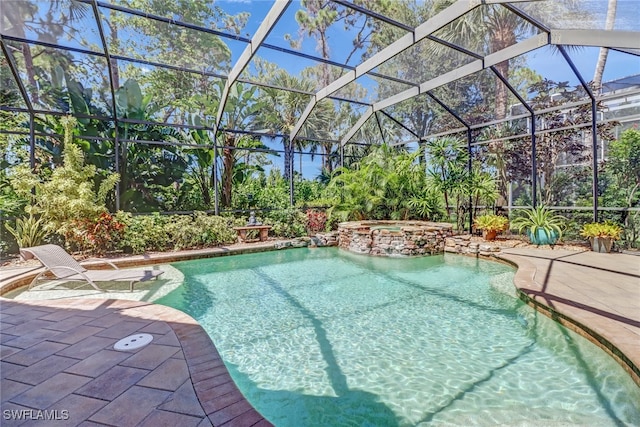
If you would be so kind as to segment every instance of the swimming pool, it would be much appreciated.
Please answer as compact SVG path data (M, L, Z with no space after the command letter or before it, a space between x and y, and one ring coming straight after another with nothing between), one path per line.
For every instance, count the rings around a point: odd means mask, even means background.
M212 337L238 387L257 410L277 426L406 425L640 425L640 390L622 368L599 348L523 304L514 294L512 267L460 256L393 259L361 256L334 249L309 249L305 248L184 262L172 264L186 276L184 286L156 302L183 310L198 320Z

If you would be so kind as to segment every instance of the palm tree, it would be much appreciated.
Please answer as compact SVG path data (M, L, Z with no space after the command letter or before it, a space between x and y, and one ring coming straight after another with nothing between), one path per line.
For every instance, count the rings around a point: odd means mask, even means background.
M593 80L593 86L596 91L601 92L603 74L609 50L607 47L600 47L599 56L596 64L594 77ZM605 27L606 30L612 30L614 26L617 7L617 0L609 0L606 18Z
M258 91L257 87L248 85L237 81L230 89L221 122L221 128L237 129L250 128L259 115L264 109L263 104L257 95ZM236 163L236 148L239 142L244 136L238 133L224 132L219 135L222 139L224 145L222 149L222 187L221 202L223 207L230 207L232 203L232 194L234 171L234 167ZM222 93L222 81L218 87L219 93Z
M427 142L426 147L426 153L430 167L429 172L436 186L442 193L444 197L446 211L449 218L451 217L450 198L452 195L456 195L456 211L459 211L460 196L468 179L468 174L467 163L469 154L466 147L463 142L454 138L446 137L433 140Z
M515 44L519 39L535 31L535 27L527 21L519 17L506 8L500 5L483 5L476 8L435 33L438 37L447 41L455 43L477 53L485 55L498 51ZM509 93L506 86L496 79L495 92L495 118L500 119L506 117ZM496 64L496 69L508 80L510 68L509 60ZM443 9L451 4L451 0L442 0L436 7Z
M262 87L263 99L269 107L262 110L259 122L273 133L283 134L284 158L285 169L283 174L285 178L289 180L292 161L293 146L288 136L294 127L309 101L309 93L315 91L315 82L310 80L289 75L285 70L278 70L268 82L275 87ZM327 124L332 122L333 105L328 101L317 105L314 113L305 123L307 132L319 136L326 136ZM299 148L304 148L307 142L301 139L296 142ZM289 88L295 91L290 91L278 88Z
M396 147L381 145L372 148L369 154L363 158L352 168L338 168L326 189L326 194L333 202L332 213L337 215L341 219L394 219L398 220L431 218L438 213L438 198L423 168L417 160L419 153L409 153Z

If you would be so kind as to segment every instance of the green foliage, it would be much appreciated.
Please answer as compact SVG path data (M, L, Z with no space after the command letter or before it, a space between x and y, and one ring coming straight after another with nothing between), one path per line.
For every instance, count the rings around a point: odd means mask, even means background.
M0 193L0 210L1 216L7 217L16 216L23 212L24 208L28 201L23 198L18 196L14 190L10 185L10 180L8 179L4 180L0 178L0 184L1 188Z
M621 187L628 183L632 190L638 191L638 187L640 187L640 130L636 129L627 129L621 135L619 139L614 141L609 145L608 158L605 166L605 170L610 171L618 179Z
M509 221L507 217L502 216L493 214L487 214L476 217L474 221L475 226L479 229L489 231L495 231L499 232L503 231L507 229L509 225Z
M376 147L352 169L341 168L337 170L327 187L324 195L332 204L328 215L344 220L381 219L422 219L439 217L440 213L439 195L427 176L425 170L417 161L419 153L410 154L398 151L386 145Z
M125 224L118 221L109 213L103 212L97 219L89 220L91 219L73 220L65 233L65 242L71 249L101 255L116 250L124 234Z
M209 247L213 247L223 244L229 244L236 241L236 233L233 229L233 225L238 225L235 219L218 216L208 215L203 212L196 212L192 215L177 215L163 216L157 213L150 215L140 215L134 216L129 213L119 212L115 215L116 220L126 224L123 237L119 244L120 248L126 252L139 253L151 251L177 250Z
M428 169L431 180L437 191L443 195L447 217L452 221L454 212L459 231L464 227L464 213L461 208L470 195L477 205L481 199L488 203L493 203L497 196L497 187L493 178L487 173L482 171L476 166L470 172L468 167L469 155L466 145L459 139L447 137L429 141L424 149L428 160ZM455 209L452 213L451 209L452 203Z
M271 233L276 236L289 238L300 237L306 235L306 221L307 219L304 213L297 209L293 208L288 208L288 209L269 211L264 219L264 223L268 225L272 225Z
M628 208L640 206L640 129L627 129L621 134L620 138L609 145L608 157L604 165L604 172L600 177L602 182L606 185L601 202L604 206L616 206ZM624 225L621 244L625 247L638 247L640 243L640 211L624 211L616 220Z
M15 172L10 178L10 182L16 193L21 197L32 201L25 209L28 213L42 217L45 231L49 233L57 233L64 236L69 231L73 221L94 220L102 213L106 212L105 201L108 194L115 186L119 178L119 174L110 174L102 181L96 192L94 181L96 174L96 168L92 165L85 165L81 149L72 142L72 134L77 121L71 117L66 117L61 120L65 129L63 154L64 158L64 165L53 170L48 178L44 179L31 171L27 165L16 166ZM32 188L35 193L32 197Z
M285 209L289 207L289 190L288 181L284 179L281 174L277 171L272 170L268 176L261 172L258 177L238 184L234 187L234 207L237 209L243 209L247 210L254 209Z
M189 164L189 157L182 148L167 144L153 144L125 142L126 140L159 141L175 142L181 135L174 127L139 123L120 122L118 132L121 139L120 150L121 177L120 182L120 208L130 211L141 212L171 210L179 197L174 189L185 177ZM128 79L116 92L116 105L119 117L143 121L165 121L158 117L158 105L153 100L154 95L149 87L145 87L144 96L140 84L136 79Z
M303 206L312 204L316 201L321 198L324 188L327 186L316 180L303 179L296 175L296 179L294 183L294 198L298 206Z
M20 248L30 247L40 245L43 241L47 234L44 228L44 223L43 218L37 218L30 213L29 216L24 218L17 218L15 228L11 227L7 222L5 225L6 229L14 236Z
M469 187L465 190L465 195L471 195L473 201L473 205L476 206L483 204L487 206L493 205L496 201L499 193L497 180L492 175L485 171L479 170L481 169L475 164L472 170L469 181Z
M118 247L126 252L130 252L135 254L142 253L146 251L157 251L164 250L169 246L170 240L165 228L169 218L156 213L149 215L145 215L133 216L131 213L119 211L115 216L117 221L125 224L124 233Z
M622 232L622 228L618 225L612 222L606 221L603 223L590 223L583 225L582 230L580 234L587 238L599 237L603 237L610 238L614 240L620 240Z
M543 205L540 205L535 208L524 210L522 216L512 219L511 226L518 229L518 232L521 233L527 229L530 234L537 235L539 229L547 236L551 236L551 234L555 232L561 238L566 218L553 212Z
M172 216L169 222L165 225L165 229L173 245L173 249L177 250L217 246L221 244L229 244L235 242L237 237L236 233L233 229L233 220L219 216L210 216L203 212L196 212L192 215L176 215Z

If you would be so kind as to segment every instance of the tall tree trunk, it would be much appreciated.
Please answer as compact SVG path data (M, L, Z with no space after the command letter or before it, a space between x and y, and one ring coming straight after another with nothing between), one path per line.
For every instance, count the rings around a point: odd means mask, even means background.
M284 168L283 166L284 171L283 175L285 179L289 180L290 174L292 157L291 156L292 152L288 138L284 138L283 142L284 152Z
M516 30L509 21L502 21L495 27L490 43L493 52L497 52L510 46L516 44ZM508 88L496 77L495 90L495 111L496 119L501 119L506 117L509 92ZM505 79L509 79L509 60L496 64L496 69Z
M11 23L14 28L15 34L18 38L26 39L25 26L26 28L25 18L31 20L35 11L28 12L28 4L25 2L26 9L24 9L18 5L12 6L7 6L2 12L7 15L6 18ZM32 97L31 101L35 104L39 103L38 87L36 83L32 52L28 43L21 43L21 49L24 60L28 84L32 88L30 92Z
M117 60L111 57L109 65L113 83L114 89L115 91L120 87L119 76L119 70ZM111 35L112 44L118 44L118 37L117 26L116 26L110 22L108 24Z
M602 84L603 72L605 67L609 49L605 47L600 47L599 56L596 64L593 82L594 89L600 94L602 90ZM605 25L605 30L612 30L614 26L617 7L617 0L609 0Z
M496 119L501 119L505 118L507 114L508 105L508 99L510 91L508 89L500 80L496 78L495 97L495 111ZM496 68L507 80L509 75L509 65L508 61L504 61L496 65Z
M198 174L203 200L204 205L208 208L211 202L211 198L208 183L208 177L206 171L207 170L203 168L198 171Z
M39 103L39 98L38 87L36 83L35 76L35 72L33 62L33 57L31 52L30 47L26 42L22 46L22 51L24 59L28 82L30 87L32 87L32 101L35 105Z
M224 207L230 207L232 202L232 187L234 159L234 152L232 147L234 147L235 139L230 135L225 136L225 146L223 149L223 167L222 198L221 202Z

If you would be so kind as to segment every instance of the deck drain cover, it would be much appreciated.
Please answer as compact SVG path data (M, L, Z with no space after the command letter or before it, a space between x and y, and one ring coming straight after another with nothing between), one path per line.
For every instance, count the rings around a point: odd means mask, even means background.
M140 333L142 334L137 334L126 337L120 340L114 345L114 349L120 351L132 350L140 348L147 345L153 340L153 336L145 333Z

